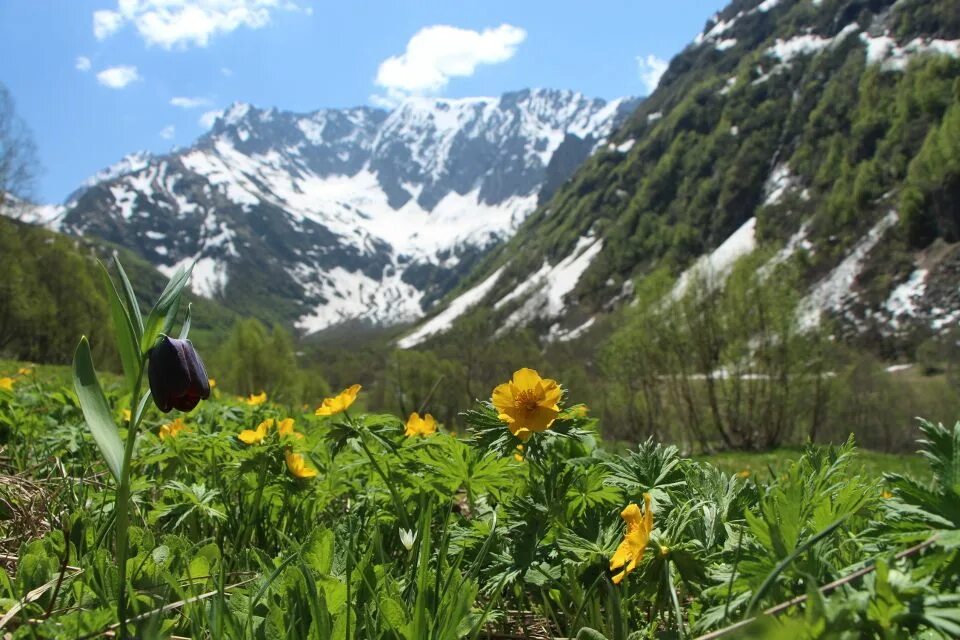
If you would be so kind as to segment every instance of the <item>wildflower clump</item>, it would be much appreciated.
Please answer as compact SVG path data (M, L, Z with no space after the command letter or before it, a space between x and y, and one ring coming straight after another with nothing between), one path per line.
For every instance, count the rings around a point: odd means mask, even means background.
M265 392L261 392L260 394L252 394L247 397L244 401L248 406L258 406L266 402L267 396Z
M186 430L186 426L182 419L179 417L169 423L164 424L160 427L158 435L161 441L175 437L182 431Z
M360 384L354 384L337 395L331 398L325 398L320 407L316 409L315 415L320 416L331 416L345 411L354 403L361 388Z
M511 433L525 442L534 433L542 432L549 429L560 413L559 404L562 392L556 380L542 378L536 370L523 368L516 371L510 381L497 386L492 393L492 402L500 420L506 423Z
M306 465L303 455L287 450L285 453L285 458L288 469L293 476L299 479L306 479L314 477L319 473L316 470Z
M634 570L645 552L653 527L653 513L651 505L651 497L649 493L643 493L644 507L642 513L637 504L631 502L621 513L621 518L626 522L627 528L624 538L611 558L609 567L612 572L623 567L623 570L613 576L612 581L618 585L626 576Z
M422 436L427 436L435 433L437 428L435 419L432 415L428 413L421 417L419 413L413 412L409 416L405 426L405 436L409 437Z

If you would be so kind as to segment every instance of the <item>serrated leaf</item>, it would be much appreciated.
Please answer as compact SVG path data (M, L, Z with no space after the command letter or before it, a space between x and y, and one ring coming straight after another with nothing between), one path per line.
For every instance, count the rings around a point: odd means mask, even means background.
M81 339L74 356L73 371L74 385L85 420L114 478L119 482L120 478L124 449L115 424L113 420L111 411L104 395L95 371L88 341L85 335Z

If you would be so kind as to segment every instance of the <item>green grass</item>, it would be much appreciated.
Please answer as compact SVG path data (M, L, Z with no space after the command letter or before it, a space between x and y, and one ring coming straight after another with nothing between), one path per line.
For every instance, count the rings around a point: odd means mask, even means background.
M783 471L788 464L800 458L802 451L798 449L779 449L767 452L742 452L734 451L702 456L694 456L696 460L710 463L729 473L747 471L764 479L769 479L771 475L775 476ZM858 449L855 454L854 467L859 467L861 475L865 477L880 477L884 472L903 474L925 482L931 479L929 467L920 456L912 454L891 454Z

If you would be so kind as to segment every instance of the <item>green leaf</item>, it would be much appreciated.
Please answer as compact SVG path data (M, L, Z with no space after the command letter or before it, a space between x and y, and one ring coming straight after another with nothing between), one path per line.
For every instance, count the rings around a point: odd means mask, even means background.
M147 353L154 345L158 337L162 334L167 334L172 326L177 313L182 292L190 276L193 266L187 269L179 268L171 278L154 307L148 316L141 339L140 348L143 353Z
M109 407L100 385L94 368L89 344L85 335L80 341L74 357L73 369L74 385L85 420L103 456L106 463L116 480L120 481L121 471L124 449Z
M115 331L117 345L124 373L128 386L133 388L141 366L140 353L133 324L128 311L124 306L119 294L105 266L99 263L110 301L111 313Z
M120 276L126 301L126 305L131 317L135 332L138 339L142 336L144 328L143 321L138 301L133 288L119 259L118 255L114 253L114 261Z
M186 315L182 325L180 334L179 339L183 340L187 339L191 326L192 304L188 302Z

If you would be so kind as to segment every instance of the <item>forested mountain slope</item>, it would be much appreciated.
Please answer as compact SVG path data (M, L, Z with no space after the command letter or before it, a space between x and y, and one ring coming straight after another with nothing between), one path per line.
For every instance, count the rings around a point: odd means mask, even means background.
M578 172L466 281L440 312L400 342L410 347L448 329L471 308L493 309L496 327L530 326L554 340L574 337L589 329L599 315L630 300L637 279L663 265L681 277L695 262L723 273L737 257L763 246L775 252L772 261L796 261L807 291L802 310L808 322L831 316L847 335L892 339L914 330L938 332L955 324L960 315L960 15L960 2L945 0L736 0L709 21L700 35L671 62L656 91Z

